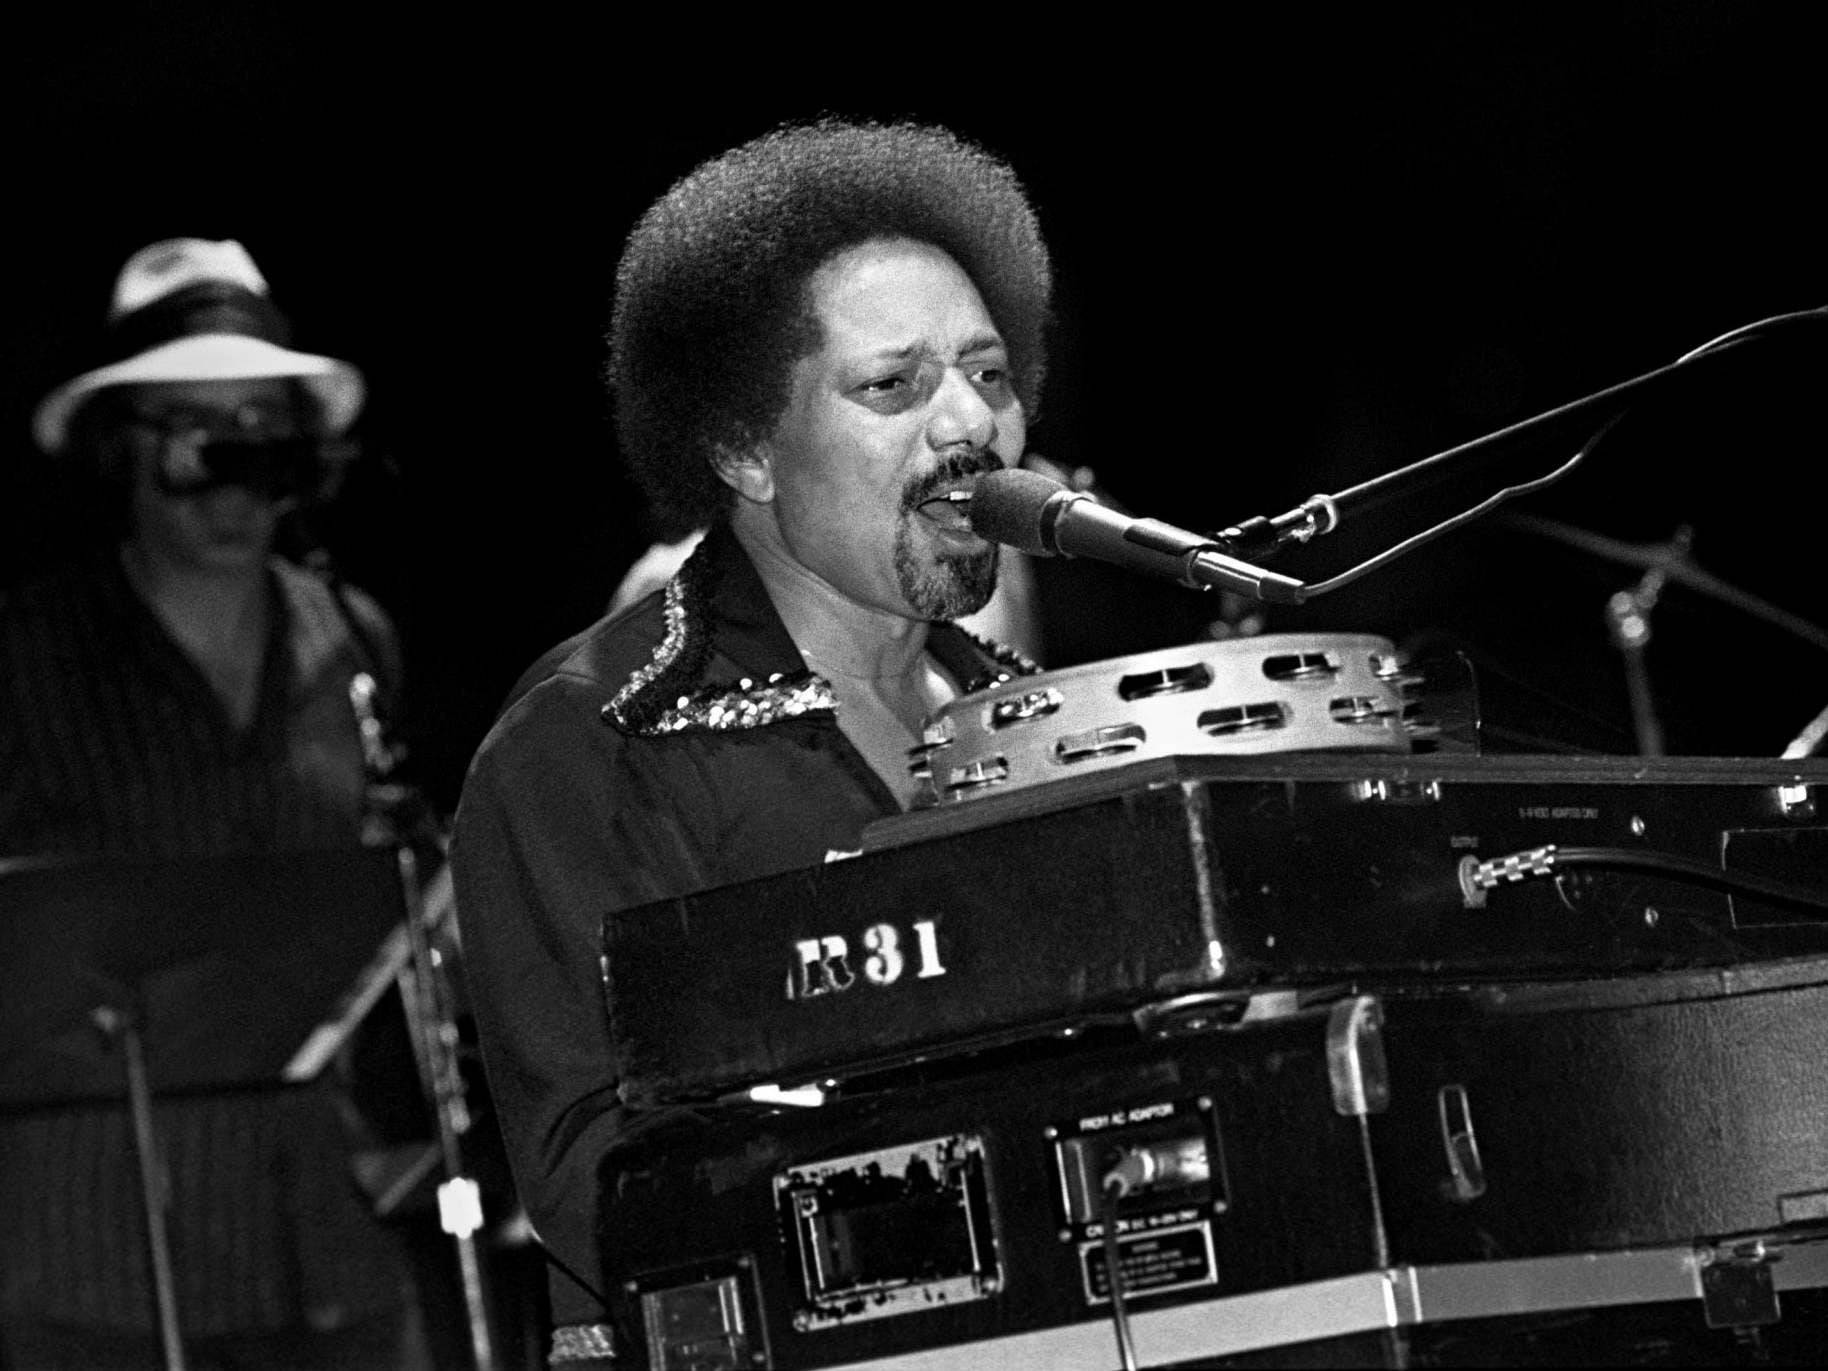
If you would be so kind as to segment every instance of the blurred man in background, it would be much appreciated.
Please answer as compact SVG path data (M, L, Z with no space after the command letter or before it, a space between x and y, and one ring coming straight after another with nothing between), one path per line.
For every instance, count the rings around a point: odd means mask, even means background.
M118 537L0 597L0 856L207 857L360 845L368 779L351 681L366 675L385 709L396 692L400 665L392 627L374 600L274 555L282 520L336 480L341 438L364 402L363 378L347 362L294 350L259 269L238 242L183 238L154 243L129 258L115 284L105 340L109 362L56 387L35 410L32 432L43 451L91 468L115 505L93 516ZM323 1077L317 1084L160 1099L154 1105L180 1330L193 1367L401 1368L420 1365L408 1267L396 1236L377 1221L351 1175L352 1130L342 1094ZM15 1112L0 1120L0 1358L10 1369L147 1367L159 1359L144 1226L127 1108L101 1103Z

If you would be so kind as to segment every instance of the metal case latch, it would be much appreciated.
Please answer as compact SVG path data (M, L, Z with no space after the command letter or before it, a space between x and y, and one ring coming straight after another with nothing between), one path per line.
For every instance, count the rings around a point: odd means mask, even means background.
M1781 1317L1773 1276L1773 1265L1777 1257L1762 1240L1701 1250L1699 1254L1702 1295L1706 1324L1711 1328L1750 1327L1775 1324Z

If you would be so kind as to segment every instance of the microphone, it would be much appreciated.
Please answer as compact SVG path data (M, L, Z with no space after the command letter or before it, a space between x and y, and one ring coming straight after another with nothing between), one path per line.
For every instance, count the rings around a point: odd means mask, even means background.
M977 478L972 488L968 519L977 535L1035 555L1083 556L1146 574L1166 577L1197 589L1227 589L1261 601L1290 604L1304 601L1308 587L1302 582L1264 570L1226 555L1217 541L1156 520L1129 517L1036 472L1016 468L991 472Z

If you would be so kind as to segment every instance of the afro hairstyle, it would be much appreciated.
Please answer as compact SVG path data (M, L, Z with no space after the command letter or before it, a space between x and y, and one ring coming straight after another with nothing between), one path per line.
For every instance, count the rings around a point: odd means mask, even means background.
M678 533L710 522L734 497L712 468L719 452L743 451L769 436L790 398L792 366L823 343L809 287L812 275L836 254L873 239L904 238L935 246L950 255L974 282L1008 347L1013 389L1031 416L1039 409L1052 283L1048 252L1024 189L1007 164L942 127L826 119L782 127L699 165L649 208L632 231L617 270L607 369L620 452L662 528Z

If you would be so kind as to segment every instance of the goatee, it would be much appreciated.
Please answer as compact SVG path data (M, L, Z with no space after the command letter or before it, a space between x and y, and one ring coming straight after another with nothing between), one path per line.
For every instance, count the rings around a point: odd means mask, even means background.
M920 617L929 620L950 620L976 612L988 603L997 585L998 551L993 544L971 553L941 555L924 567L914 551L911 531L905 522L897 532L894 551L894 565L901 594Z

